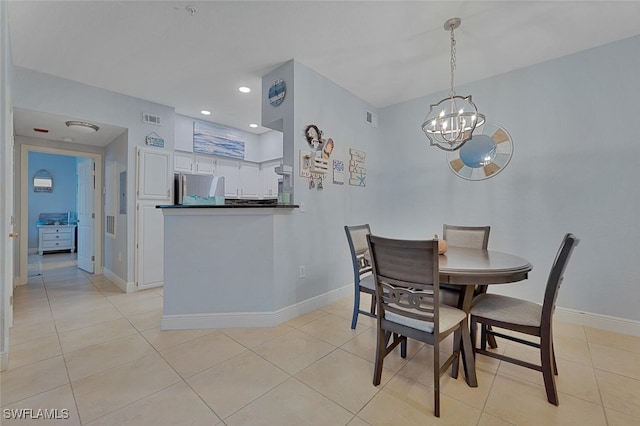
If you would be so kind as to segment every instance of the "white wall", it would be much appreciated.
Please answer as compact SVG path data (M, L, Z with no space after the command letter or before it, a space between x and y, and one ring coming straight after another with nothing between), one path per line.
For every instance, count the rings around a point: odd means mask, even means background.
M281 159L283 155L283 136L282 132L272 130L268 132L259 135L259 139L258 144L259 144L260 160L262 162L268 161L276 159Z
M420 128L430 104L445 96L443 92L380 110L380 155L382 159L379 190L383 197L381 231L399 236L425 239L441 231L443 223L492 226L489 248L522 255L535 265L528 281L517 284L491 287L493 291L541 301L545 282L556 251L564 234L573 231L581 240L570 262L558 301L560 307L640 321L640 293L638 285L640 250L640 195L637 184L640 167L640 147L633 127L637 124L637 95L640 91L640 37L634 37L457 88L458 95L470 94L487 119L506 128L514 140L513 160L500 174L488 180L473 182L456 177L447 166L445 152L430 146Z
M135 210L127 210L126 214L119 214L119 207L116 222L116 239L105 236L104 243L104 268L124 280L127 275L129 264L133 264L133 255L127 257L128 249L127 245L129 233L134 234L133 228L130 232L127 225L127 216L135 216ZM126 131L105 148L105 164L113 162L117 162L118 166L118 175L122 172L127 172L127 184L131 179L135 179L135 172L127 169L128 157L127 140L129 139ZM104 178L105 185L110 185ZM130 192L128 198L133 198ZM107 187L107 192L111 189ZM119 203L118 199L115 203Z

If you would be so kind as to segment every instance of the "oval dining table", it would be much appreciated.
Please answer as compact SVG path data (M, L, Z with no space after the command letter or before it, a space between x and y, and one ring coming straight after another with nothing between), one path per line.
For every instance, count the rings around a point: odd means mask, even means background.
M458 307L468 314L470 310L476 285L485 285L502 284L518 282L528 278L528 274L532 269L532 265L524 258L514 255L497 251L456 247L450 246L446 252L439 256L440 283L452 284L462 286L458 303ZM463 364L468 384L473 387L478 385L474 374L469 374L467 366L474 366L473 354L463 351Z

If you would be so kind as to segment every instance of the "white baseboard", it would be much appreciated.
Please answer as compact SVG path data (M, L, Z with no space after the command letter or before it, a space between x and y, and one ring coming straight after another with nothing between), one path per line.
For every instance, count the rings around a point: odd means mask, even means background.
M1 353L0 354L0 371L4 371L7 370L8 366L8 352L3 352Z
M127 282L122 279L107 268L103 268L104 276L116 284L120 289L126 293L131 293L136 291L136 287L134 282Z
M301 315L342 299L353 292L353 283L346 286L311 298L272 312L215 313L174 315L163 315L161 322L161 330L205 329L218 328L272 327Z
M614 332L636 336L640 336L640 321L592 313L557 307L554 316L554 320L566 322Z

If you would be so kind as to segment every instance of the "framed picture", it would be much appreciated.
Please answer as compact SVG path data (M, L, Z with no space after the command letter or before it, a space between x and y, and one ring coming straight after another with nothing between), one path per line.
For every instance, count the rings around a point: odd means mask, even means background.
M244 159L245 155L245 136L241 131L211 123L205 123L194 121L193 138L193 149L194 153L200 153L228 157L239 159Z

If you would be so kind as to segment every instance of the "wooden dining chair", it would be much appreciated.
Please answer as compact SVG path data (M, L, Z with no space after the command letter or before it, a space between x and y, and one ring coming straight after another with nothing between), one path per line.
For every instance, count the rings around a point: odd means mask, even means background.
M345 231L350 251L352 263L354 280L354 300L351 329L355 329L357 324L358 316L360 314L375 318L375 311L376 307L375 298L375 287L371 265L368 259L365 255L368 251L368 248L366 236L371 233L369 224L353 226L344 226ZM360 297L361 293L368 293L371 297L371 303L369 311L360 310Z
M443 224L443 238L449 246L480 249L486 250L488 247L488 243L491 229L490 226L466 226ZM442 289L453 296L444 295L447 300L455 297L458 302L458 308L461 308L462 292L465 290L459 286L446 284L441 284ZM474 295L486 293L488 287L485 285L480 285L476 287ZM490 347L497 348L497 343L494 337L490 335L488 343Z
M440 417L440 376L452 365L459 362L460 354L460 340L454 342L454 350L441 366L440 361L440 342L456 330L460 330L463 346L469 355L472 349L466 313L459 309L439 303L439 260L437 240L414 241L390 239L372 235L367 235L376 290L377 310L377 345L373 381L375 387L380 384L384 358L399 344L401 344L401 356L406 358L406 347L407 337L433 345L434 407L434 415ZM475 379L475 366L469 365L467 371ZM451 376L457 379L457 370L452 369ZM473 365L473 357L469 356L470 361Z
M552 333L552 321L558 292L563 280L566 267L570 257L579 240L573 234L567 233L564 238L553 263L547 282L542 305L516 298L493 294L481 294L475 298L471 310L471 334L475 353L481 354L542 372L548 401L555 405L559 404L555 380L557 373ZM541 365L531 363L518 359L486 350L486 339L488 335L498 336L505 339L537 348L540 354ZM492 330L488 330L487 326L493 326L529 335L538 337L540 342L533 342L509 335L502 334ZM476 347L477 322L481 324L481 348Z

